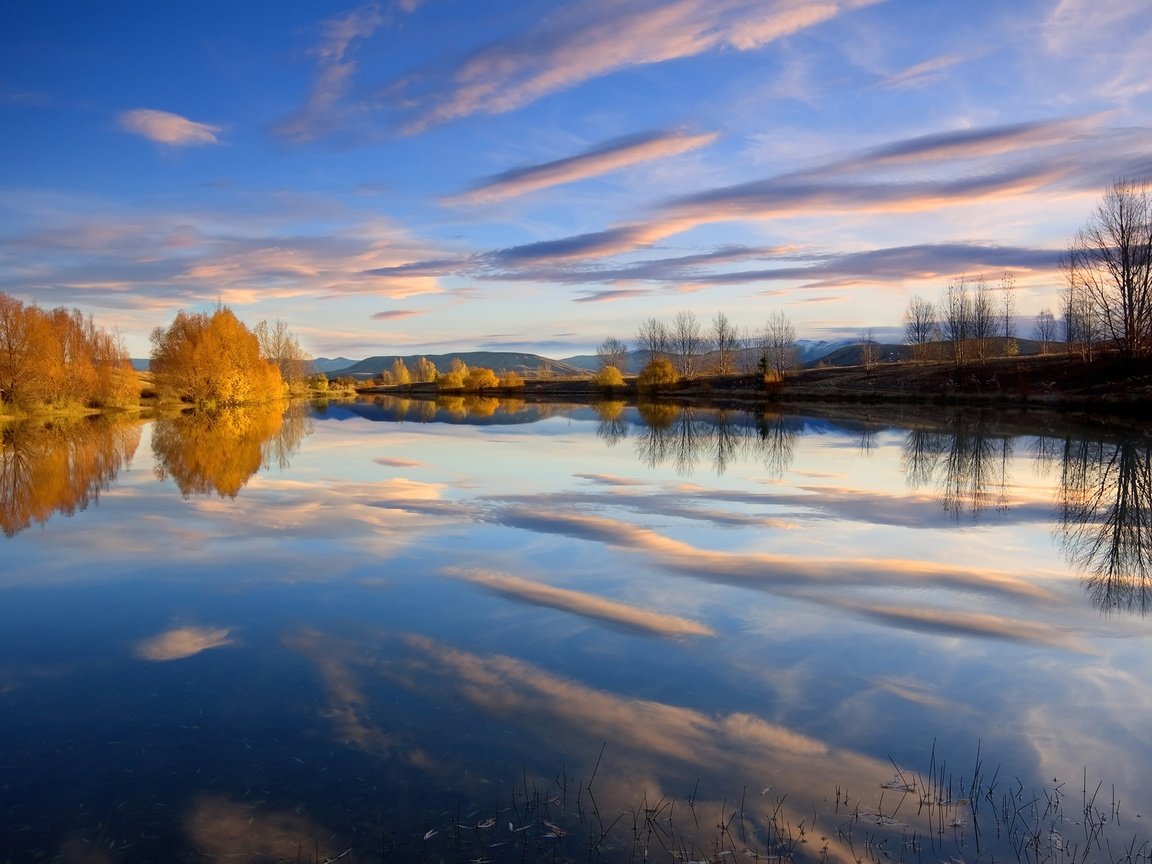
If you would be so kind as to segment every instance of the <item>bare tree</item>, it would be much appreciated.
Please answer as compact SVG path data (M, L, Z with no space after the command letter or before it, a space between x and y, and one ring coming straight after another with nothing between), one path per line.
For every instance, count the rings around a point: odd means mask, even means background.
M736 356L740 346L740 341L735 324L727 316L723 311L716 313L712 321L711 338L711 346L715 354L715 373L722 375L732 374L735 370L736 364Z
M667 327L663 322L655 318L649 318L640 325L635 338L636 349L642 356L639 360L641 365L647 364L656 359L664 357L666 358L670 351L671 336Z
M1093 214L1071 242L1063 263L1066 279L1083 293L1105 336L1116 344L1126 357L1152 355L1152 188L1147 181L1120 179L1107 191Z
M771 374L781 379L796 366L795 329L785 313L780 310L771 314L766 323L762 334L760 363L761 371L766 375Z
M1015 277L1011 272L1005 272L1002 276L1000 281L1002 321L1002 333L1004 340L1004 355L1009 356L1015 356L1019 350L1016 341L1016 335L1015 314L1016 310Z
M692 311L682 310L674 318L671 343L678 370L683 378L688 379L694 378L699 372L700 359L704 349L705 341L699 320Z
M972 332L973 346L977 360L982 364L991 355L991 341L994 337L997 329L997 315L991 287L983 275L977 277L972 296Z
M929 345L939 338L939 327L934 304L919 296L915 296L910 300L904 315L904 342L911 347L914 360L928 360Z
M874 368L878 360L878 349L872 328L866 328L861 333L861 362L867 371Z
M285 322L280 320L271 325L265 320L257 324L253 331L257 338L261 356L278 366L282 379L290 385L302 385L313 372L312 357L303 350Z
M1044 308L1036 315L1034 330L1034 337L1039 344L1041 353L1048 353L1051 349L1051 344L1056 341L1057 328L1055 319L1050 309Z
M1072 256L1067 256L1060 261L1065 277L1065 288L1062 298L1061 318L1067 351L1070 356L1078 354L1082 360L1088 361L1092 359L1095 344L1098 340L1100 329L1095 306L1089 293L1077 275L1076 265Z
M627 372L629 350L627 344L614 337L607 337L596 350L600 369L611 366L623 373Z
M972 322L973 313L971 296L965 278L961 276L951 281L946 288L941 304L940 325L943 340L948 343L953 361L956 366L963 366L969 358L968 348L973 329Z

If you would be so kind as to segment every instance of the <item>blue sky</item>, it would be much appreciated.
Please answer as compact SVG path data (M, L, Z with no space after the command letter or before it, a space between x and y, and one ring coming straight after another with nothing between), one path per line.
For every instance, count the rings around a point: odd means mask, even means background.
M911 295L937 299L951 277L1014 273L1020 318L1059 304L1059 252L1115 177L1152 175L1152 20L1145 0L1033 0L955 3L926 0L592 0L477 3L473 0L402 0L392 3L94 3L11 0L0 14L0 290L44 307L75 306L120 331L134 356L147 354L149 332L182 309L201 310L224 301L244 320L283 319L315 356L427 353L474 349L535 351L555 357L587 352L608 335L629 341L643 320L691 309L705 323L719 310L749 329L784 309L802 338L834 338L897 327Z

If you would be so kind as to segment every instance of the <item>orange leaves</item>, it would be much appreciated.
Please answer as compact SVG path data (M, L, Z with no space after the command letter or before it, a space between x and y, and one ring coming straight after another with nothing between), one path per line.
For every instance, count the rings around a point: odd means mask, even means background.
M47 312L0 293L0 403L29 407L76 404L97 407L128 404L139 397L139 381L119 340L76 310L57 308Z
M236 405L280 398L284 389L279 367L263 358L257 336L242 323L228 307L221 306L211 313L187 313L181 310L167 330L158 327L153 333L152 372L159 390L200 405Z

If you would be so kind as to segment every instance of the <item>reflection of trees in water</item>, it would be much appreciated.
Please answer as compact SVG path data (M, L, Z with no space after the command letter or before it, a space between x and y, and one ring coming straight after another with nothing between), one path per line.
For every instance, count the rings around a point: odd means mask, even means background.
M305 406L295 405L286 409L277 403L269 405L196 412L156 421L153 428L152 442L156 474L163 479L171 477L184 495L217 493L222 497L234 497L256 472L273 464L285 469L305 437L312 433L312 421Z
M1010 467L1014 451L1013 439L997 430L995 423L984 415L957 415L953 418L951 430L910 429L906 435L902 451L902 461L907 483L913 489L933 485L937 487L943 508L957 517L966 512L975 519L986 509L1007 509Z
M34 522L43 523L55 512L71 515L98 500L100 491L108 488L122 467L131 460L139 443L140 427L136 422L102 417L62 423L17 425L0 429L0 527L9 538Z
M1152 605L1152 592L1149 585L1149 564L1152 557L1152 455L1148 448L1129 441L1119 443L1067 440L1063 452L1059 501L1063 547L1070 563L1085 573L1085 586L1091 602L1102 610L1147 613Z
M691 407L641 402L638 408L643 424L637 433L635 443L636 455L651 468L670 462L681 475L690 474L701 461L708 460L716 474L722 474L735 459L759 459L773 476L781 476L791 464L800 428L797 422L780 415L761 415L751 424L737 422L746 415L723 410L708 410ZM607 441L616 433L606 430L603 420L598 434Z
M627 403L623 401L610 400L596 403L595 409L599 418L599 423L597 429L597 436L604 440L609 447L613 446L628 435L628 425L626 420L623 416Z

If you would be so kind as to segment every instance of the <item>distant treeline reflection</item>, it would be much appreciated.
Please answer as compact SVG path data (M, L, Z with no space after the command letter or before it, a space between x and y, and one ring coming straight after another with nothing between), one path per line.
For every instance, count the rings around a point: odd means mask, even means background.
M311 416L307 406L297 405L286 408L281 404L271 403L267 405L192 412L155 421L151 438L157 476L163 479L171 478L185 497L215 493L222 497L235 497L252 476L273 464L285 469L304 439L314 430Z
M796 442L804 426L799 418L776 414L753 415L743 411L731 411L654 403L641 403L637 409L642 423L636 428L634 446L638 458L649 468L667 464L683 475L689 475L705 461L717 475L723 474L732 462L752 460L760 462L771 476L780 477L792 463ZM611 446L628 435L628 425L623 419L624 403L606 402L597 406L601 420L597 434Z
M100 493L111 485L120 470L132 459L140 440L140 427L137 421L108 416L47 423L26 423L0 428L0 527L9 538L35 523L44 523L55 513L70 516L98 501Z

